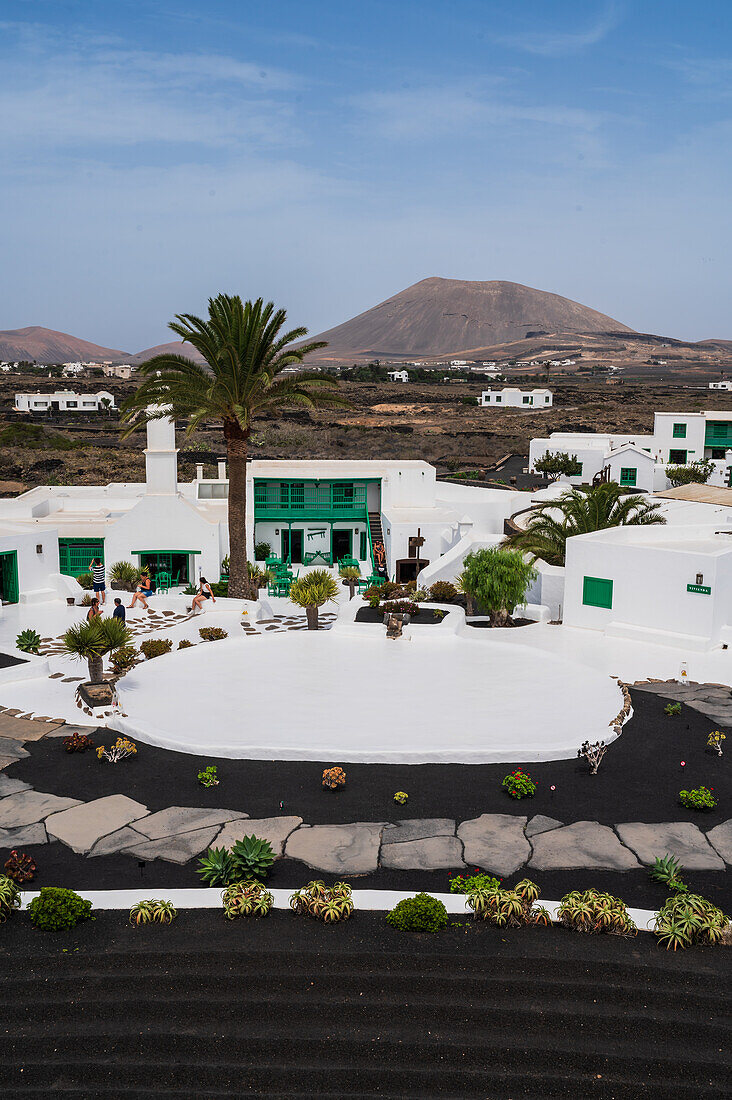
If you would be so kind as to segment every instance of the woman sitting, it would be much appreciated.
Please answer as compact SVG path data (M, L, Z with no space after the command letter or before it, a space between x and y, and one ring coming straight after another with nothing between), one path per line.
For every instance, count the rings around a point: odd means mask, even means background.
M149 575L142 574L130 604L128 607L133 608L139 600L145 610L149 610L147 602L147 598L152 592L152 585Z
M214 604L216 601L210 586L205 577L201 576L199 583L199 593L193 598L191 610L193 614L199 613L207 599L212 599Z
M101 617L101 612L98 597L93 597L86 618L89 623L98 617Z

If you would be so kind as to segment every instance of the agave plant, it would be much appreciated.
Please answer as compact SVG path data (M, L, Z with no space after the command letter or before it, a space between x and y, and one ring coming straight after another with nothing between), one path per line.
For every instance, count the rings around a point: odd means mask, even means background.
M239 880L252 879L265 879L274 861L274 853L270 843L266 840L252 835L244 837L236 842L231 849L231 854L234 866L235 878Z
M704 944L714 944L722 938L729 927L729 917L711 902L699 895L690 894L676 896L668 899L657 915L653 930L661 943L665 943L667 948L675 950L679 947L685 948L697 943Z
M0 875L0 923L5 922L15 909L20 908L21 903L20 890L16 882L4 875Z
M678 860L668 852L663 858L657 857L654 862L653 867L648 871L651 878L667 886L672 890L681 893L685 893L689 890L687 884L682 881L681 874L683 868Z
M231 883L222 895L225 919L233 920L240 917L257 916L264 917L268 915L273 905L273 895L265 889L261 882L253 881Z
M199 861L198 874L209 887L222 886L228 886L236 877L234 861L231 853L227 848L209 848L204 856L200 857Z
M21 652L37 655L39 652L42 639L36 630L27 627L16 636L16 648Z
M573 891L565 895L561 900L558 912L560 921L568 927L581 932L592 933L606 932L617 935L636 935L637 929L628 912L624 902L612 895L591 889L582 892Z
M352 890L349 883L339 882L329 889L321 880L313 880L290 897L290 905L296 913L309 916L327 923L333 923L348 919L354 911L354 904L352 898Z
M130 923L137 925L153 923L170 924L177 916L177 911L172 902L164 899L146 899L139 902L130 909L129 916Z
M541 922L540 913L545 913L548 919L547 924L552 922L546 910L535 910L533 906L539 895L539 889L531 880L523 879L511 890L504 890L490 885L480 886L469 891L466 896L467 905L474 911L476 919L482 919L501 927L516 927Z

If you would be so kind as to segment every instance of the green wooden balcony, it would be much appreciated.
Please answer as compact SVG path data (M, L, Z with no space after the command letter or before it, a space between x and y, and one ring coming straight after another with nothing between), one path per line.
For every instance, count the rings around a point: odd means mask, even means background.
M297 519L327 520L364 519L367 511L367 488L365 484L345 482L271 482L254 480L254 517L259 520L269 519L291 521Z

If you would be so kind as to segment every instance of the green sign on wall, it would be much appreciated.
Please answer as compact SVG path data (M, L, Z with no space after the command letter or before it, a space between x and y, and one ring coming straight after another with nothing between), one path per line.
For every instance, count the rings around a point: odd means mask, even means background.
M694 593L702 594L711 595L711 587L703 585L691 584L687 584L687 592Z

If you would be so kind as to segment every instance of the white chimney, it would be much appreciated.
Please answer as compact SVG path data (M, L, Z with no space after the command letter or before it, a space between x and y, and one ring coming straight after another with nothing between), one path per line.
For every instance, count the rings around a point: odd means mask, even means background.
M175 422L169 418L160 418L147 423L147 447L144 452L146 461L146 492L150 495L176 495L178 490L177 473L177 449L175 445Z
M203 471L204 469L203 464L196 464L196 480L199 481L203 480Z
M218 480L226 480L226 462L221 459L218 463Z

